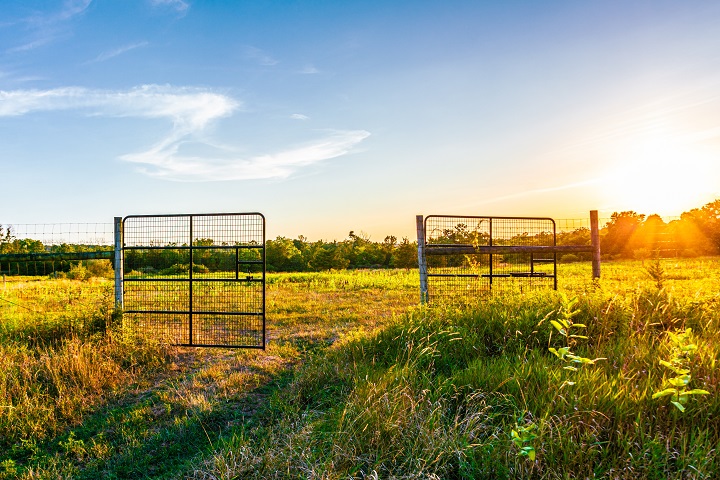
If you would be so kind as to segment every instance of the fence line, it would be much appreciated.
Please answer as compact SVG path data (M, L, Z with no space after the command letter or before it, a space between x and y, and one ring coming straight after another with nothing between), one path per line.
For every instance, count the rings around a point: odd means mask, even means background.
M112 246L114 242L114 222L79 223L2 223L0 233L4 233L10 227L14 239L29 239L41 241L46 246L58 246L64 244L75 244L101 246ZM558 232L566 232L576 230L581 228L590 229L590 222L589 218L564 218L554 219ZM599 219L599 227L602 228L613 219L609 217ZM662 217L665 223L680 219L680 217L669 217Z
M28 239L40 241L46 246L58 246L64 244L75 244L99 246L113 246L114 222L101 223L41 223L37 224L23 223L2 223L2 234L9 228L13 239L23 240Z

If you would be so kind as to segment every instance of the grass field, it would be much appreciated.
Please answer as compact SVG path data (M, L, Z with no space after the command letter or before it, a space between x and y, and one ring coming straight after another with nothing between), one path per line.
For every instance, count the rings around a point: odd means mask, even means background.
M589 263L560 265L559 290L490 298L468 308L418 306L417 271L392 270L268 275L267 299L269 344L266 351L177 348L123 335L112 313L112 285L104 280L79 281L7 278L0 291L0 478L696 478L720 478L720 402L717 395L720 282L720 258L604 263L601 282L591 282ZM671 388L710 392L654 398L653 394ZM552 325L567 321L563 332Z

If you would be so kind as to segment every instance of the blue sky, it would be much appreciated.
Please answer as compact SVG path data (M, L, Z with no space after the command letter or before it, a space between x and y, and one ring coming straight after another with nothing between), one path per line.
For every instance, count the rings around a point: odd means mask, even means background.
M623 209L672 216L720 197L720 3L693 1L372 1L8 0L0 12L0 223L110 222L115 215L262 211L268 219L268 235L343 240L351 229L381 241L388 234L413 238L415 214L510 215L586 218L592 208L602 217Z

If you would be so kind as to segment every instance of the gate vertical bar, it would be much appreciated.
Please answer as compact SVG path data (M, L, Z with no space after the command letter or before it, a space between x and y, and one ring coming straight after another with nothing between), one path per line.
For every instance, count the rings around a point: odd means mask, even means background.
M428 284L427 267L425 251L425 231L423 215L416 215L416 224L418 247L418 263L420 279L420 300L421 304L426 304L428 301Z
M593 255L592 262L592 274L594 279L599 279L601 275L600 273L601 253L598 220L598 210L590 210L591 235L592 255Z
M492 290L493 282L493 255L489 253L488 257L489 261L489 280L490 290ZM493 247L493 220L491 217L489 220L489 238L488 240L489 246Z
M266 266L266 225L265 218L262 216L262 247L261 251L262 259L262 324L263 328L262 339L262 349L265 350L266 346L266 307L266 273L267 269Z
M114 292L115 296L115 310L121 310L124 308L123 285L123 279L124 275L123 266L123 245L124 241L123 230L123 221L122 217L114 217L114 274L115 288Z
M193 267L194 263L193 252L193 215L189 215L189 283L189 345L193 346Z
M557 252L553 252L553 264L554 290L558 290L558 283L557 264L558 256ZM557 246L556 224L554 220L552 220L553 232L553 247Z

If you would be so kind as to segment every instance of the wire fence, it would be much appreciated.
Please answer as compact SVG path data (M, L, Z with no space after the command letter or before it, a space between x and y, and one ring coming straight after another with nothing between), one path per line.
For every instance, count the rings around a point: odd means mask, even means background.
M29 239L39 241L46 247L65 245L81 245L104 246L112 247L114 239L114 225L111 221L107 223L44 223L38 224L16 223L3 224L0 233L5 233L8 229L13 239Z

